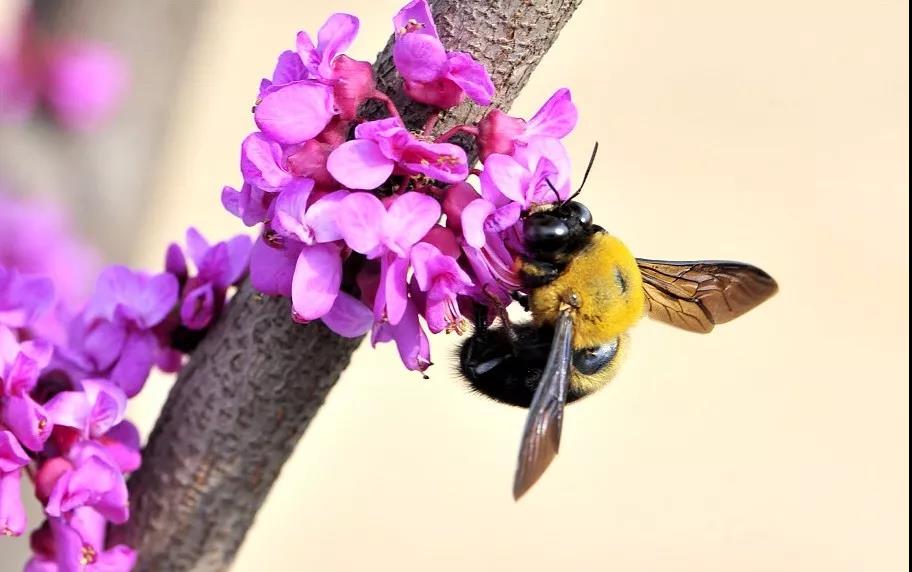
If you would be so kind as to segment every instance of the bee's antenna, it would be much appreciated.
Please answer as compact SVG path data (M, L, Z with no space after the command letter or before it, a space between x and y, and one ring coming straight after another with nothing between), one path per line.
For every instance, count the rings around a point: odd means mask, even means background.
M546 182L555 195L558 203L561 203L561 199L558 191L548 178L547 180L546 178Z
M564 203L565 204L570 201L571 201L579 195L583 189L589 175L592 167L594 163L595 158L597 154L599 143L595 142L593 150L582 181L580 186L576 192L567 199Z

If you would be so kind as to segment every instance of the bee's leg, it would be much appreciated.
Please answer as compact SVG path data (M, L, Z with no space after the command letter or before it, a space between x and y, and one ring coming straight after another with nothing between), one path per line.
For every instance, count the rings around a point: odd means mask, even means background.
M498 297L490 293L484 288L485 295L487 295L495 312L500 319L504 330L510 343L513 355L517 355L516 345L518 337L508 315L506 306L502 303ZM475 318L478 319L477 313Z
M564 265L543 261L534 260L525 262L521 271L521 278L523 285L526 289L532 289L546 285L556 279L564 271Z

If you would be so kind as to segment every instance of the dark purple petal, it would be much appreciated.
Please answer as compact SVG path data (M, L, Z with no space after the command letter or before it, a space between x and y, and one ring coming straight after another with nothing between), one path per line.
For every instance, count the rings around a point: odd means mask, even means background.
M127 334L126 330L122 325L113 323L106 320L98 320L77 335L81 335L82 349L86 357L98 371L105 371L109 369L120 354L126 339ZM74 336L71 335L71 344Z
M306 246L302 249L297 261L292 282L292 304L295 312L299 318L308 321L321 318L331 309L339 292L342 273L342 263L340 251L334 244L318 244L311 246Z
M369 331L373 322L373 311L359 300L344 292L340 292L330 311L322 317L323 323L338 335L349 338L359 337Z
M285 85L266 94L256 108L254 116L257 125L267 137L281 144L297 144L313 138L325 128L335 114L331 87L312 80L304 80Z
M211 323L214 313L216 295L214 291L212 283L207 282L192 290L186 294L180 310L181 321L183 325L192 330L200 330L205 328Z
M495 87L485 67L470 55L462 52L450 52L448 56L448 77L461 88L476 104L484 106L490 105L495 93Z
M167 272L174 275L180 281L186 280L188 273L187 263L183 253L179 245L171 243L166 251L165 268Z
M327 169L338 182L350 189L374 189L383 183L392 174L394 162L385 156L377 143L367 140L353 140L342 144L331 153L327 160Z

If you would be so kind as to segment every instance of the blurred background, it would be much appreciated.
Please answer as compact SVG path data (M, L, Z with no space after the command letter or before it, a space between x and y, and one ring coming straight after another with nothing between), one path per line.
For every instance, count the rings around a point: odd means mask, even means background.
M436 364L426 381L403 370L394 347L362 347L289 461L238 556L233 570L600 570L647 571L898 570L908 568L908 2L749 1L586 0L513 107L513 115L528 116L558 87L571 87L582 121L566 142L578 166L585 163L595 140L602 146L583 198L600 224L624 239L638 256L673 259L726 258L755 262L778 279L782 291L762 308L706 337L643 321L634 331L632 355L613 385L567 410L561 455L539 484L517 505L509 493L524 413L469 394L452 373L448 358L458 339L441 335L431 340ZM270 73L278 52L293 47L297 30L316 31L331 10L356 13L363 23L351 56L371 61L391 32L390 19L404 0L342 0L329 4L272 0L166 1L60 0L37 2L36 27L59 36L72 34L105 42L126 58L130 88L114 115L95 132L62 131L46 118L0 122L0 177L8 191L61 200L106 260L159 269L165 246L192 224L213 239L243 230L218 202L222 185L239 185L239 143L254 127L250 110L260 78ZM147 434L173 380L162 376L152 379L129 413ZM19 570L27 555L27 539L0 539L0 571ZM22 0L0 0L0 39L13 37Z

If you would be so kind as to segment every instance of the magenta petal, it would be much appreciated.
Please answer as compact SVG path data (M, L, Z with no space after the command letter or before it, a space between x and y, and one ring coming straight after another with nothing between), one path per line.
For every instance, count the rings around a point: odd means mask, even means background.
M399 324L406 310L406 306L408 301L407 294L407 274L409 266L409 260L406 258L397 258L393 259L386 270L385 279L385 286L383 290L385 297L386 308L388 321L393 325Z
M340 190L321 197L309 207L304 217L305 224L311 230L314 241L320 243L332 242L343 238L337 219L337 215L341 201L349 195L348 191Z
M383 222L383 240L388 247L402 257L406 256L411 246L418 242L439 221L441 213L440 204L434 199L427 195L416 192L407 192L397 198L389 208L389 212Z
M359 337L369 331L373 322L373 311L359 300L344 292L340 292L330 311L323 316L322 320L327 327L338 335L349 338Z
M484 106L490 105L495 93L495 87L485 67L470 55L462 52L453 52L448 55L449 72L448 76L451 80L462 88L465 92L476 104Z
M324 78L331 78L333 71L331 65L336 56L340 54L349 47L357 35L359 27L359 21L357 17L343 13L336 13L331 15L320 29L317 38L318 42L317 49L321 56L319 75Z
M306 244L313 244L312 232L302 224L307 207L308 200L313 188L313 181L308 180L310 184L287 189L281 192L276 200L272 225L275 230L284 236L294 238Z
M262 133L253 133L246 137L242 144L240 165L245 182L267 191L276 191L290 183L293 176L284 169L281 145L269 139Z
M195 227L188 227L186 234L186 238L187 250L190 256L197 268L201 267L204 258L210 247L209 243Z
M8 473L28 464L31 460L11 431L4 430L0 430L0 473Z
M26 528L27 520L25 509L22 501L20 485L21 471L17 469L10 472L0 472L0 536L20 536Z
M125 545L117 545L101 553L97 558L95 562L95 568L100 571L108 572L128 572L134 569L137 557L136 551Z
M188 270L185 257L179 245L171 243L166 251L165 268L167 272L175 276L181 281L186 279L188 274Z
M179 288L177 280L172 274L162 273L151 277L136 300L134 300L139 326L146 328L151 328L162 321L177 303Z
M131 473L141 466L140 441L140 436L136 427L128 421L123 421L110 429L98 442L103 446L106 453L117 465L120 471L124 473Z
M126 412L127 402L126 394L116 385L105 380L99 379L97 380L82 380L83 390L93 405L88 420L89 436L93 438L101 437L110 429L122 421Z
M127 338L118 362L111 371L110 378L126 393L128 397L132 397L139 393L146 381L154 363L158 347L155 336L150 332L138 332L130 334Z
M303 80L282 86L267 94L257 106L254 114L255 122L265 135L282 144L297 144L313 138L321 132L333 117L334 112L331 86L310 80Z
M464 181L469 173L469 169L465 152L461 147L448 143L430 143L414 140L403 151L401 159L403 166L413 173L424 174L433 179L448 183L456 183Z
M482 191L485 198L496 203L492 198L498 194L508 199L519 203L526 207L526 197L523 188L528 181L530 172L511 157L500 154L492 154L484 161L484 168L480 179Z
M40 451L49 436L53 426L44 408L28 396L21 397L15 396L4 396L0 413L0 422L10 430L24 447L33 451Z
M340 202L336 216L338 227L347 245L354 251L367 255L372 254L380 242L381 231L386 214L386 210L378 198L369 193L358 192L351 194Z
M296 52L288 50L280 54L276 67L274 71L271 84L275 86L280 86L307 78L308 74L307 70L301 57Z
M238 281L248 268L250 254L252 247L252 241L250 237L246 235L239 235L232 238L227 241L228 263L222 274L217 282L218 286L224 288Z
M395 340L401 359L406 367L411 370L424 371L430 364L429 342L426 335L419 322L417 311L414 304L409 302L402 318L397 325L383 324L376 329L371 343Z
M344 143L330 153L327 160L327 169L334 178L345 187L352 189L374 189L380 185L392 174L394 163L382 153L377 143L366 140L355 140Z
M402 8L393 18L394 31L397 35L401 35L407 31L411 34L426 34L438 39L438 34L429 5L426 0L413 0Z
M447 53L439 39L426 34L406 33L396 39L393 49L393 58L395 65L402 77L408 80L418 82L430 82L446 73L447 67Z
M490 215L494 213L495 207L489 201L480 198L473 201L466 206L462 213L461 221L463 233L467 243L474 248L480 248L484 246L486 239L484 228L485 222Z
M66 391L58 394L44 405L48 417L53 424L74 428L84 434L87 427L91 406L88 397L84 391Z
M527 123L525 133L521 136L522 140L527 141L535 137L541 137L562 138L571 132L576 125L578 118L578 112L571 99L570 90L563 88L555 92Z
M331 309L339 292L341 282L342 266L341 255L337 246L330 244L304 246L298 258L292 283L292 304L295 312L299 318L308 321L321 318Z
M303 245L295 241L286 241L282 247L274 247L270 245L261 236L254 244L251 252L250 263L250 276L252 286L258 291L267 295L278 295L290 297L292 290L292 279L297 259Z
M95 369L100 370L106 370L110 367L120 354L126 339L126 331L123 326L104 320L98 320L83 332L79 332L82 336L82 345L84 350L90 358Z

